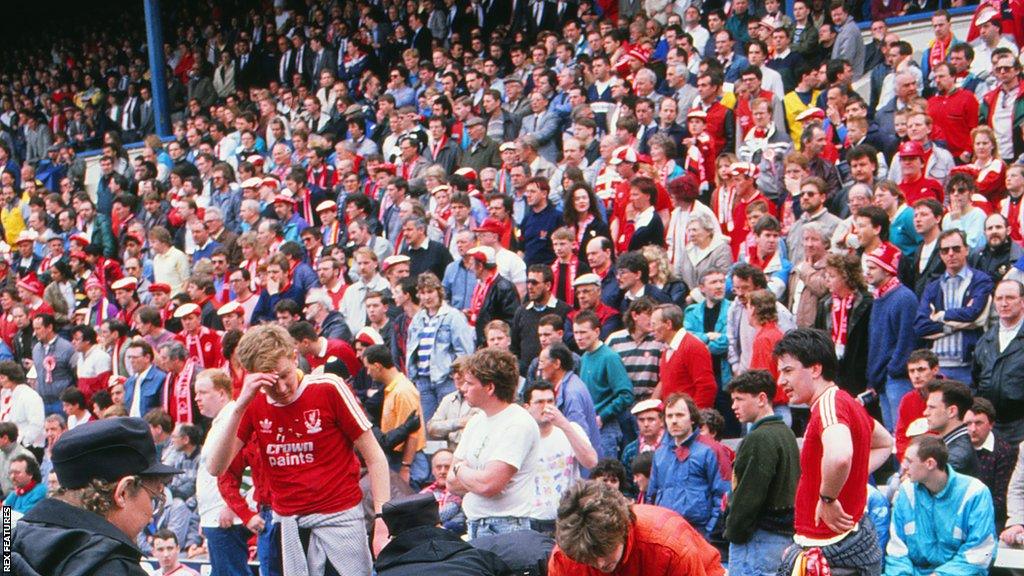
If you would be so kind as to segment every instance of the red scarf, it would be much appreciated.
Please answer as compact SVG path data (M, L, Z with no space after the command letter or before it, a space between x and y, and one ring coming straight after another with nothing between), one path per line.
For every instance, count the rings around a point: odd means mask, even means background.
M171 380L173 375L168 373L164 388L164 407L168 412L172 412L171 408L172 404L176 408L173 412L176 422L192 423L193 419L192 410L191 382L195 370L196 364L194 360L188 359L171 387Z
M497 275L496 270L485 280L476 284L473 294L471 298L469 324L475 325L478 315L487 294Z
M14 491L17 496L23 496L27 493L34 489L37 484L34 480L30 480L28 484L23 487L15 487Z
M929 50L929 65L933 68L945 60L947 50L953 37L951 35L948 41L943 42L937 38L935 38Z
M841 299L833 295L832 302L832 322L831 333L832 339L836 344L837 349L844 349L847 342L847 338L849 315L850 310L852 307L855 293L851 293Z
M444 147L447 142L447 136L442 136L434 145L431 150L432 156L435 162L436 162L440 150Z
M901 284L897 276L891 277L878 288L875 297L876 299L880 299L889 293L897 288Z

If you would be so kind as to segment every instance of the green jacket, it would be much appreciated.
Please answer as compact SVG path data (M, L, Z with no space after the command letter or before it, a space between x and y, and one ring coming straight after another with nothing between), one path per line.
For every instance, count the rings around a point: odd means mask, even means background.
M747 542L756 530L763 529L780 533L792 533L795 494L800 473L800 455L795 435L779 416L771 416L758 421L741 443L734 463L733 488L729 498L729 506L724 535L729 542L739 544Z

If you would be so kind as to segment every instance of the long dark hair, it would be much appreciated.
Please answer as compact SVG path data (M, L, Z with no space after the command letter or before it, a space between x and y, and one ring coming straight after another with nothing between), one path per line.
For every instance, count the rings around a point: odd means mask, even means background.
M565 223L570 226L576 226L583 219L585 215L578 213L574 205L573 199L575 194L578 190L585 190L590 200L590 206L588 213L594 216L595 220L602 220L601 214L598 205L599 200L591 188L586 184L581 182L577 182L568 190L563 199L563 218Z

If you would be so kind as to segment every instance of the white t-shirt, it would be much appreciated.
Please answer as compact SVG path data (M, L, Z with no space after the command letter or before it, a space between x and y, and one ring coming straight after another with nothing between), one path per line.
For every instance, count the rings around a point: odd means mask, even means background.
M534 484L533 518L544 520L556 520L558 504L563 492L574 483L581 478L579 464L567 436L561 429L553 428L549 436L540 438L539 464ZM569 423L578 435L589 444L585 431L576 422Z
M505 489L498 496L486 497L469 492L463 499L463 510L468 520L476 520L489 517L533 517L534 476L537 472L540 440L539 428L532 416L519 404L512 404L491 418L480 412L468 422L454 455L456 459L464 461L464 466L482 471L490 461L501 461L517 469Z
M527 279L527 271L525 263L518 255L507 249L502 248L496 252L496 261L498 274L504 277L514 284L526 283Z
M18 426L20 442L26 446L43 447L45 443L44 426L45 414L43 400L37 392L26 384L18 384L11 390L3 389L0 393L0 422L12 422Z
M200 454L196 483L196 510L200 517L200 527L219 528L219 516L222 510L227 507L226 503L220 493L217 483L217 477L211 475L207 469L207 462L211 448L204 445ZM234 409L234 400L227 403L213 420L210 428L223 425L224 418ZM233 521L233 525L238 525L242 522L236 515Z

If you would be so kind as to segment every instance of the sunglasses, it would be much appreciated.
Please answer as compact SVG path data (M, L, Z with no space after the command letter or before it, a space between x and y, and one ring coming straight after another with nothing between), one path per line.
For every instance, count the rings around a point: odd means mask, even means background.
M940 253L943 254L955 253L959 253L963 250L963 246L958 245L956 246L940 247Z

